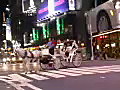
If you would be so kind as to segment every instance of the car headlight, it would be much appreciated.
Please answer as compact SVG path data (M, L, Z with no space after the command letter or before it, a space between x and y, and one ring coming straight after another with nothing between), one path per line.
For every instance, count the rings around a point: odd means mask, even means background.
M120 9L120 1L117 1L115 4L115 9Z
M8 60L5 58L3 58L3 62L6 62Z
M10 58L7 58L7 61L10 61Z
M14 57L13 56L12 61L16 61L16 58Z

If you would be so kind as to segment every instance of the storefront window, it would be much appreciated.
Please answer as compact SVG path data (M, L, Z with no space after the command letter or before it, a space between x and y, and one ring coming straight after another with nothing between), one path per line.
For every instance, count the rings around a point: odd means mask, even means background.
M94 42L92 42L96 45L94 45L96 49L98 49L101 51L105 51L107 53L108 57L116 58L120 55L118 54L120 47L120 32L115 32L117 33L113 33L105 35L99 36L94 38ZM98 47L99 45L99 48Z

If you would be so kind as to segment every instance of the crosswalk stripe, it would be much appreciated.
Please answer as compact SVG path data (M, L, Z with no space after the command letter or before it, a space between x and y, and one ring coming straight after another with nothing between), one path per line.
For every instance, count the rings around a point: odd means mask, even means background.
M98 69L92 69L90 70L86 69L88 70L84 69L76 69L70 68L67 70L73 70L78 72L82 74L95 74L100 72L101 71ZM100 70L102 71L103 71L105 70Z
M11 81L6 80L4 79L0 79L0 81L3 81L11 85L18 90L25 90L19 86L19 85L14 83Z
M24 86L26 86L34 90L44 90L33 85L28 83L24 83L24 84L19 85L23 87ZM18 88L18 90L19 90L19 89Z
M49 72L41 72L38 74L44 75L55 78L59 78L66 77L66 76L58 74L52 73L48 71Z
M82 71L78 71L66 69L63 69L59 71L71 72L69 73L75 73L80 75L87 74L96 74L94 72L90 72Z
M90 74L103 73L108 73L109 71L110 70L104 69L94 69L90 70L75 68L77 69L72 68L68 68L71 70L75 70L82 73L83 74Z
M79 76L80 74L68 73L69 72L57 71L49 71L49 72L53 73L66 75L69 76Z
M44 80L49 79L49 78L35 74L27 74L25 75L33 79L38 80Z
M101 73L116 72L120 72L120 68L119 70L120 65L113 65L111 66L99 66L93 67L87 68L89 67L76 68L60 69L59 71L53 70L48 70L47 72L43 71L45 72L40 72L37 74L28 74L24 75L26 74L23 75L23 73L19 74L10 74L7 76L0 76L0 80L10 84L16 88L18 90L24 90L24 86L27 87L28 87L34 90L42 90L42 89L35 86L30 83L31 82L35 81L32 79L39 80L47 80L53 78L61 78L69 76L79 76L85 74L92 74ZM14 81L17 81L18 83L17 85Z
M68 68L71 70L79 70L77 71L84 70L88 70L86 71L95 70L107 70L109 68L83 68L85 69L81 68Z
M12 78L5 76L0 76L0 79L5 79L3 78L10 79Z
M10 76L13 80L17 81L15 80L22 82L31 82L33 80L31 80L19 75L20 74L11 74L7 76Z
M120 72L120 70L109 70L112 72Z

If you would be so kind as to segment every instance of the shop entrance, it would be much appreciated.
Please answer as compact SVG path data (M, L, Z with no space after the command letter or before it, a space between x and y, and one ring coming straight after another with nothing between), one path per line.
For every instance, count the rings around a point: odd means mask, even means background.
M106 34L100 35L99 35L93 38L93 42L94 52L97 50L101 52L105 52L108 58L110 57L111 58L120 58L120 32L115 32L113 33Z

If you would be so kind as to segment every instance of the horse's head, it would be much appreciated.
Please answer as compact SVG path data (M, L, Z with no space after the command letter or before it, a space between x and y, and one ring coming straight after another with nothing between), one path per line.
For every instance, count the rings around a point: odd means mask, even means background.
M24 57L25 55L25 50L22 48L18 48L14 49L14 52L16 56Z

